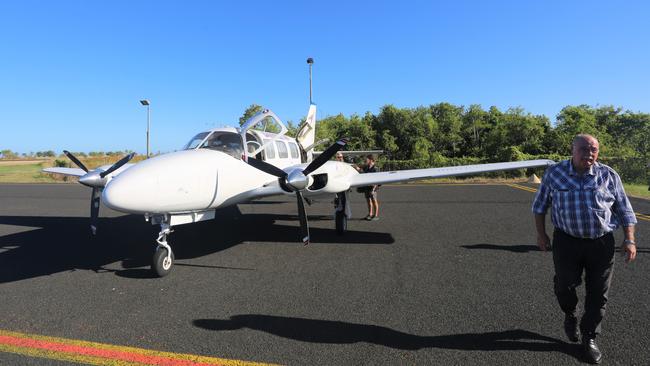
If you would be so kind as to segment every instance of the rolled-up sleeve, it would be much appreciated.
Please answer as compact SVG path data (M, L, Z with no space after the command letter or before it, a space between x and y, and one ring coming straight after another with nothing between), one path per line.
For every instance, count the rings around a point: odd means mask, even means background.
M549 207L551 199L551 191L548 182L548 170L543 178L539 188L535 196L532 206L532 213L537 214L545 215Z
M631 226L636 224L637 222L636 216L629 200L626 194L621 180L619 175L613 172L614 187L614 191L615 201L612 207L612 211L617 217L623 226Z

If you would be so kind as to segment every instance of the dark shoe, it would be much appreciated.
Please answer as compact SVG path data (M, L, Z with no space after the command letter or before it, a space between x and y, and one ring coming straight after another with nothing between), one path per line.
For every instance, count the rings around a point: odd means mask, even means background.
M371 219L374 217L369 215L365 217L365 220L369 221L373 220Z
M565 317L564 324L564 330L566 335L571 342L578 342L579 340L579 333L577 325L577 319L575 316L567 314Z
M592 364L599 364L602 359L602 354L597 345L594 338L589 338L587 339L583 339L583 344L585 355L586 361Z

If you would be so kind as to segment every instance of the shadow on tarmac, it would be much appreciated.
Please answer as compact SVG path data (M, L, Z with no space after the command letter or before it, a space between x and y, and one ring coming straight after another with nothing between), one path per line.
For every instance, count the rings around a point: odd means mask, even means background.
M560 352L579 358L581 354L581 347L577 344L570 344L558 339L519 329L495 332L473 333L432 336L421 336L410 334L380 326L335 321L251 314L230 316L227 320L213 319L197 319L192 322L197 327L214 331L227 331L247 328L302 342L340 344L348 344L362 342L369 343L402 350L418 350L424 348L435 348L476 351L514 351L521 350L539 352Z
M468 249L479 249L496 250L500 250L513 252L518 253L537 252L541 251L537 245L507 245L485 244L475 244L473 245L462 245L461 247Z
M541 252L537 245L508 245L486 244L474 244L472 245L462 245L461 247L468 249L476 249L497 250L508 251L516 253ZM650 253L650 248L641 247L637 247L637 253ZM617 246L616 252L621 252L621 248Z
M54 217L0 216L0 224L35 228L28 231L0 236L0 283L16 281L65 271L90 270L97 272L113 272L120 277L139 278L153 278L148 268L138 268L149 266L156 245L155 241L159 228L144 221L142 216L126 215L113 218L100 218L97 237L89 234L89 219L84 217ZM177 260L196 258L224 250L244 242L287 243L299 243L300 237L298 225L292 226L275 224L275 220L297 220L296 216L267 214L242 214L236 205L217 210L214 220L175 227L169 239ZM347 231L344 236L337 236L334 229L311 228L312 244L342 243L347 244L374 244L385 245L394 243L394 238L388 233L357 231ZM229 270L252 270L249 268L241 268L199 265L187 263L176 263L176 265ZM121 262L123 270L111 270L103 267L114 262ZM318 221L320 217L311 215L309 220Z

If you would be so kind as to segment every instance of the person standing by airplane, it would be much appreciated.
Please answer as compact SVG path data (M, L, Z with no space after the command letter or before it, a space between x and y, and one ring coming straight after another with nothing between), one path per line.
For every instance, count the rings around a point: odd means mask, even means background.
M365 220L372 221L379 221L379 205L378 201L377 196L378 185L371 186L361 187L361 191L363 192L366 199L367 204L369 213L365 218ZM374 173L379 171L375 164L375 159L373 155L367 155L366 158L365 166L362 168L354 165L355 169L361 173Z
M599 142L594 136L584 134L574 136L572 144L572 158L548 167L532 204L537 234L537 244L543 252L549 248L550 240L545 229L545 218L547 210L551 207L551 217L554 227L552 251L555 271L554 290L561 309L565 313L564 330L568 338L575 343L579 340L579 334L576 314L578 300L576 289L581 283L584 270L586 291L584 311L580 324L580 329L585 356L590 363L600 363L603 355L595 342L596 336L600 333L610 287L614 262L615 242L613 231L622 225L625 238L621 246L622 254L627 254L626 262L631 262L636 258L635 226L637 219L623 188L620 177L612 168L596 162L599 152Z

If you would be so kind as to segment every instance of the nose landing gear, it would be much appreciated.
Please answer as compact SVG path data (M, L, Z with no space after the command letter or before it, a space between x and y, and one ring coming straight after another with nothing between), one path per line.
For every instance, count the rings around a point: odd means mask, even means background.
M161 230L157 239L158 246L153 255L151 268L154 274L159 277L164 277L170 273L174 262L174 255L170 245L167 242L167 236L172 232L171 227L167 222L161 222Z

